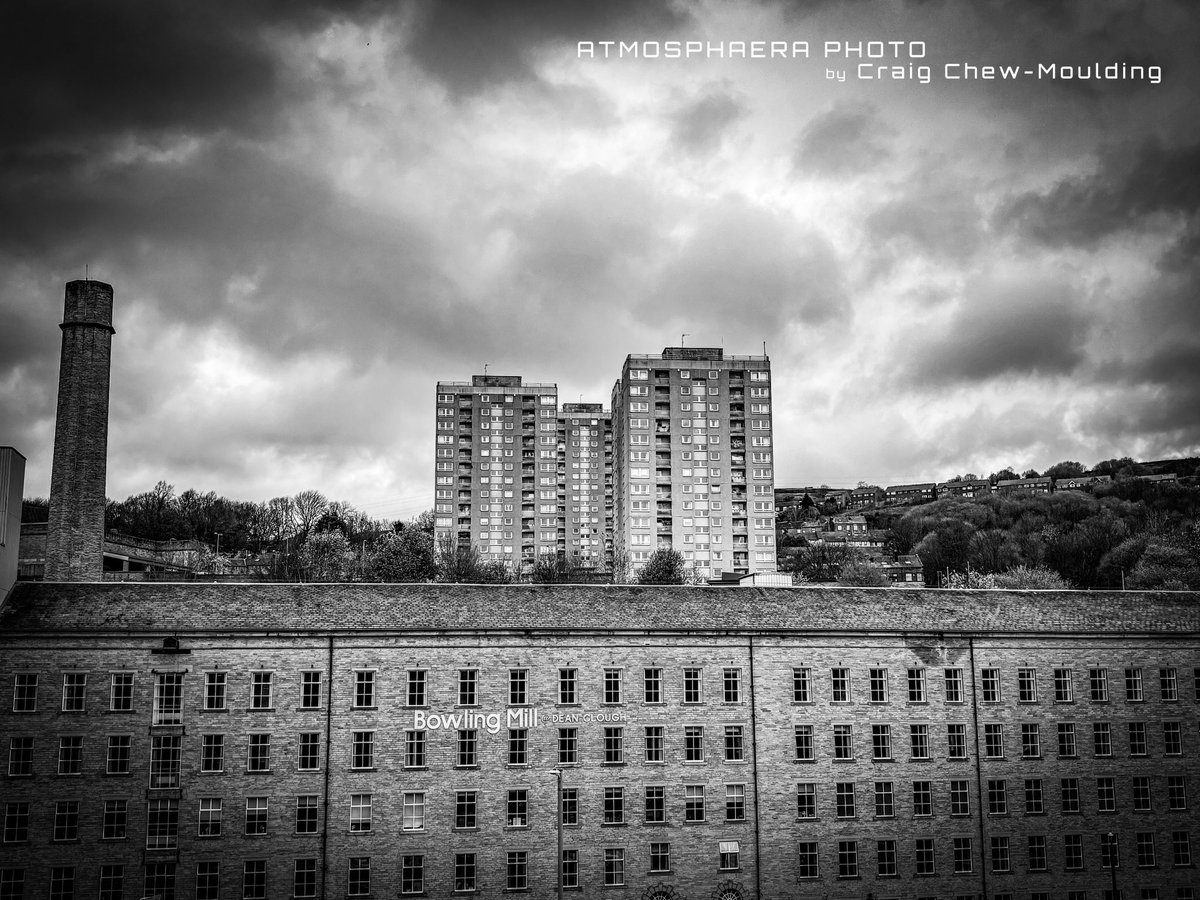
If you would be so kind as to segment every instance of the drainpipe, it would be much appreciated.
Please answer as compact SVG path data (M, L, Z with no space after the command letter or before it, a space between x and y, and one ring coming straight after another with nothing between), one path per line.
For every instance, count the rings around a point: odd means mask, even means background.
M756 735L757 731L756 710L756 685L754 669L754 642L752 634L748 638L750 699L751 725L751 752L754 805L755 880L755 898L761 898L761 877L762 861L760 843L760 814L757 746Z

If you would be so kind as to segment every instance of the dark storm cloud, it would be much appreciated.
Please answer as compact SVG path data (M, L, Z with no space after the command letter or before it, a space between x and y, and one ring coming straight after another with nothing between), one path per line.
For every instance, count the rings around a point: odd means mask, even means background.
M891 154L887 141L894 132L881 118L873 105L860 103L843 103L815 117L800 134L793 160L795 173L802 175L838 176L859 174L888 160Z
M492 0L433 0L424 4L408 52L424 69L460 96L471 96L497 84L534 79L529 53L543 44L564 41L634 40L644 33L660 36L686 22L690 16L668 0L612 0L598 4L589 0L524 0L514 3L497 3Z
M0 144L0 161L7 163L33 152L77 153L100 136L130 132L159 134L227 131L258 135L274 126L285 88L279 79L278 61L264 39L265 32L312 31L335 18L362 15L387 8L384 2L342 2L338 0L273 0L269 2L166 0L106 0L100 3L21 0L5 5L6 50L0 58L0 101L5 111L6 136Z
M745 105L725 91L715 91L689 104L673 115L671 137L674 145L688 153L702 155L718 150L729 128L746 113Z
M1151 139L1132 151L1128 148L1109 149L1102 157L1096 170L1089 175L1065 178L1047 192L1022 194L1008 200L996 216L998 226L1013 229L1027 239L1057 247L1067 245L1088 247L1117 232L1138 229L1146 218L1157 213L1171 213L1194 217L1200 208L1200 143L1171 148Z
M977 383L1008 376L1050 376L1071 373L1085 360L1084 343L1088 333L1089 317L1079 304L1072 286L1057 278L1040 279L1033 273L1016 277L994 277L969 283L963 290L963 301L943 329L922 332L908 345L912 352L907 363L917 382L933 385L949 385L962 382Z
M692 328L738 339L743 345L774 337L792 323L820 326L849 313L844 277L835 251L821 235L763 208L728 197L704 210L687 239L668 259L652 292L641 304L639 311L646 321L661 326L673 318L685 320Z
M926 172L899 188L898 195L883 204L866 216L864 222L867 233L874 247L888 247L897 252L908 254L914 250L932 259L961 261L967 259L979 248L983 234L982 215L976 202L972 185L941 170Z

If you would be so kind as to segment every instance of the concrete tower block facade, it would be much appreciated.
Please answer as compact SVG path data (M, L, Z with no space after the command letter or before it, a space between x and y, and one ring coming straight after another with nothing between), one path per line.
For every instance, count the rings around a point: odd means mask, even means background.
M113 286L98 281L78 280L66 284L60 373L44 580L49 581L98 581L102 579L110 367L111 357Z

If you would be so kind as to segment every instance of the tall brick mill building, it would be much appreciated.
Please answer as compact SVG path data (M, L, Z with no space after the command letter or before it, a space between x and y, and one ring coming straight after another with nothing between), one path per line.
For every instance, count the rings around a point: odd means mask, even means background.
M1123 898L1194 899L1200 781L1200 605L1196 594L544 586L19 583L0 609L0 682L12 697L0 719L8 765L1 783L0 898L278 898L555 896L557 867L570 896L741 900L787 898L1103 900L1115 881Z

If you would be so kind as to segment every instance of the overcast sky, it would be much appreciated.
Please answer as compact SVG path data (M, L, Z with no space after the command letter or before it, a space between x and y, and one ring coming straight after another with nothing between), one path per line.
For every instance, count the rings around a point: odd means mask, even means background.
M432 505L434 383L487 371L558 384L561 401L607 401L625 356L680 343L772 357L778 485L892 483L1129 455L1144 458L1200 454L1200 16L1192 2L600 2L226 2L109 0L87 3L8 2L0 90L5 122L0 152L0 436L27 456L26 496L48 494L64 283L88 273L116 288L107 494L118 499L165 481L250 501L315 488L377 516L408 517ZM898 40L867 68L824 45ZM1051 77L1042 67L1116 65L1118 79ZM1000 65L1021 67L1017 79L949 79L950 75ZM766 58L742 58L736 42L754 41ZM666 59L672 41L690 56Z

